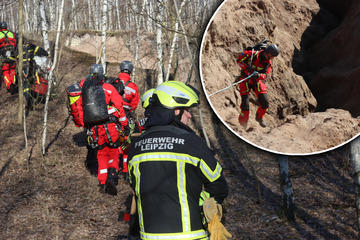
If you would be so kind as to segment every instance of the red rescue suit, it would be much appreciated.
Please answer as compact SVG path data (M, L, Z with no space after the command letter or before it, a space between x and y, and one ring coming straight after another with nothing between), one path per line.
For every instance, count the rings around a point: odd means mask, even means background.
M8 91L16 83L15 72L16 66L15 62L11 62L7 63L3 62L2 67L2 72L5 85Z
M125 112L123 108L123 102L122 98L117 91L111 84L103 83L102 86L104 90L105 94L105 100L108 106L108 113L114 116L115 121L100 125L96 125L91 128L92 134L93 132L92 138L96 140L98 147L97 156L98 166L98 179L101 184L105 184L107 177L107 172L109 168L114 168L119 172L119 161L120 151L119 132L120 128L128 125L128 120L126 117ZM83 87L85 79L80 81L80 86Z
M5 60L2 64L2 72L5 84L8 90L10 90L11 84L15 84L15 73L16 63L14 58L13 57L15 56L10 56L9 53L13 51L16 46L17 42L15 36L15 34L5 29L1 29L0 32L0 53L3 57Z
M271 71L272 63L270 59L266 59L264 50L258 51L247 50L238 55L237 64L242 68L243 72L242 77L241 75L240 80L245 78L252 74L255 71L259 73L259 77L255 78L253 77L239 84L238 89L242 98L241 111L239 118L239 122L244 124L248 121L249 117L249 96L251 89L255 93L257 97L260 104L257 110L257 116L260 120L263 118L268 109L269 104L267 94L267 88L264 82L267 76ZM249 72L250 67L252 68Z
M137 85L133 82L131 80L131 76L127 73L123 72L118 75L118 77L123 83L125 87L125 89L124 93L122 97L123 98L124 106L125 111L129 113L127 115L130 119L132 114L135 111L138 105L140 98ZM128 152L128 148L123 151L123 172L128 172L127 164Z
M125 90L123 96L122 96L124 104L124 108L125 110L129 110L130 112L134 112L138 106L139 100L140 99L137 85L133 82L132 83L131 78L129 74L127 73L120 73L117 77L121 80L125 87Z

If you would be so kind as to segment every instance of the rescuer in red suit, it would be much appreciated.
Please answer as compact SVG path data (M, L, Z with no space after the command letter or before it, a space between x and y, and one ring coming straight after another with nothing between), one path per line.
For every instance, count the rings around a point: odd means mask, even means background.
M270 44L266 49L258 51L250 50L246 50L238 55L237 63L241 68L243 70L239 80L243 79L253 74L253 76L247 80L240 83L238 87L241 97L242 102L241 105L241 111L238 119L240 124L245 128L247 127L247 123L249 119L249 94L252 89L257 97L259 102L259 106L256 113L256 119L262 127L266 127L266 123L264 119L264 116L267 111L269 106L269 102L267 94L267 88L264 82L267 76L271 71L272 63L271 59L279 55L279 50L276 44Z

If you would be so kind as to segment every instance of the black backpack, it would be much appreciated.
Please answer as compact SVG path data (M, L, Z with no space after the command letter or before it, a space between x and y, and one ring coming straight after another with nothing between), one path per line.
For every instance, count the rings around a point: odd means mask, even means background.
M105 77L105 83L107 83L113 85L117 91L121 96L124 94L125 88L124 84L121 82L119 78L109 77Z
M267 45L267 44L269 40L267 40L266 38L264 39L258 43L249 47L246 48L246 50L250 50L257 51L266 49Z
M106 100L105 99L105 93L102 87L101 79L98 78L92 79L92 75L86 78L86 79L83 85L82 91L83 111L83 120L86 127L91 127L95 125L106 123L109 119L109 117Z

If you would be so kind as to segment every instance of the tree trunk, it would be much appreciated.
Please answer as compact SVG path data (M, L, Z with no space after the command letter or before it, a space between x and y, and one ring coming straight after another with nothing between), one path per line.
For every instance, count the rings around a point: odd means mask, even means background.
M64 0L62 0L60 9L58 22L56 39L55 43L54 58L54 62L50 70L48 81L48 86L45 103L44 112L44 124L43 128L42 145L41 149L42 151L42 155L45 155L45 151L46 151L45 147L46 137L47 125L47 121L48 107L51 90L53 75L54 77L54 72L57 62L57 58L59 41L61 25L63 12L64 6Z
M102 15L98 13L100 12L101 14L101 11L99 11L100 5L99 7L100 3L97 1L101 1L99 0L95 0L95 8L93 8L93 13L92 11L94 18L95 26L95 30L98 31L99 31L99 14L100 16Z
M355 192L356 202L356 210L357 216L358 232L360 229L360 137L355 138L350 144L350 156L354 173ZM360 232L358 236L360 237Z
M24 32L30 33L30 21L31 21L29 17L28 11L28 7L26 5L22 0L21 3L22 1L23 10L22 10L24 14L25 12L25 19L27 19L26 23L25 24L27 29L28 30ZM19 1L19 13L20 11L20 7L21 9L20 4L21 4ZM20 21L20 17L19 15L19 19Z
M19 78L18 83L19 102L18 109L18 123L21 124L23 120L23 93L23 79L22 81L23 73L22 69L23 67L23 46L22 48L23 42L22 40L23 36L23 0L19 0L19 18L18 35L19 33L18 40L19 38L18 46L18 50L19 56L18 63L17 65Z
M173 35L172 44L170 49L170 53L168 66L166 74L165 81L168 81L170 76L171 68L173 61L175 51L175 47L178 43L178 38L179 22L179 18L176 18L174 27L174 31ZM179 11L179 13L177 14L181 15L182 10L186 2L186 0L185 0L181 3Z
M158 10L159 10L156 16L157 25L156 36L157 56L157 67L158 73L157 84L159 85L164 82L163 74L163 70L162 65L163 67L163 56L162 51L163 53L162 44L162 33L163 13L163 6L160 4L162 3L158 3Z
M45 12L45 5L44 0L41 0L40 3L40 13L41 19L42 33L44 44L44 49L51 55L49 39L48 34L48 29ZM50 57L49 58L50 60Z
M106 39L107 21L107 0L103 0L102 23L102 46L101 63L102 67L103 65L104 73L106 73Z
M245 160L246 160L250 167L250 169L255 181L255 185L258 193L258 202L261 204L263 204L263 201L261 189L258 177L257 178L256 170L255 170L253 162L249 156L245 142L242 143L242 144L245 156Z
M295 220L296 216L295 212L296 212L295 202L292 188L292 184L289 175L288 161L288 157L287 156L279 155L278 157L278 161L280 177L280 185L282 193L283 203L282 210L282 214L289 220Z
M70 33L68 41L68 47L71 47L72 43L72 39L74 30L75 27L73 26L77 23L75 23L76 19L75 8L75 4L74 0L72 0L72 5L71 18L69 26Z
M107 16L108 14L108 20L107 20L108 22L107 27L108 25L107 29L108 31L112 31L113 29L113 24L112 20L113 22L112 13L113 9L112 4L112 0L109 0L108 3L108 11Z
M48 8L50 13L50 30L54 30L55 29L56 15L56 5L53 0L49 0L49 4Z
M38 30L39 24L39 19L38 15L39 15L37 11L37 7L36 0L33 0L33 11L32 18L34 19L32 29L33 27L33 38L35 38L36 34L37 34L39 29Z
M88 2L88 28L91 30L93 28L91 19L92 13L91 7L92 5L90 1L91 0L86 1Z
M184 26L182 22L181 16L180 16L178 7L176 1L177 0L174 0L174 4L177 15L178 20L183 32L185 41L189 55L190 60L196 72L195 76L196 80L195 79L196 84L198 82L200 83L199 73L198 71L198 67L196 67L194 60L192 56L189 44ZM210 143L205 129L203 124L202 125L202 129L204 137L206 141L208 147L210 148ZM201 109L199 106L199 114L201 123L203 123L202 112L201 113Z
M120 18L121 18L119 7L119 0L115 0L116 15L117 23L118 30L121 30Z
M10 18L12 19L11 24L12 22L12 29L16 29L15 18L14 17ZM14 16L13 9L12 5L10 8L11 14L11 16Z
M140 36L141 22L141 21L143 18L143 14L145 7L147 3L147 0L144 0L141 8L140 13L136 19L137 19L136 27L137 31L136 44L135 55L134 64L134 68L132 74L132 78L135 82L136 74L136 69L138 61L139 55Z
M73 1L73 18L72 20L74 24L73 25L73 30L78 30L78 18L77 5L75 4L75 0L71 0Z

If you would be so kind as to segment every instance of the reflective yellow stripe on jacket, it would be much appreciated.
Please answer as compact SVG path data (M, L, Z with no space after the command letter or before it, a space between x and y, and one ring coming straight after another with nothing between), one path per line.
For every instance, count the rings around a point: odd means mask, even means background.
M14 34L10 31L0 31L0 39L5 38L5 36L6 34L8 38L14 38Z

